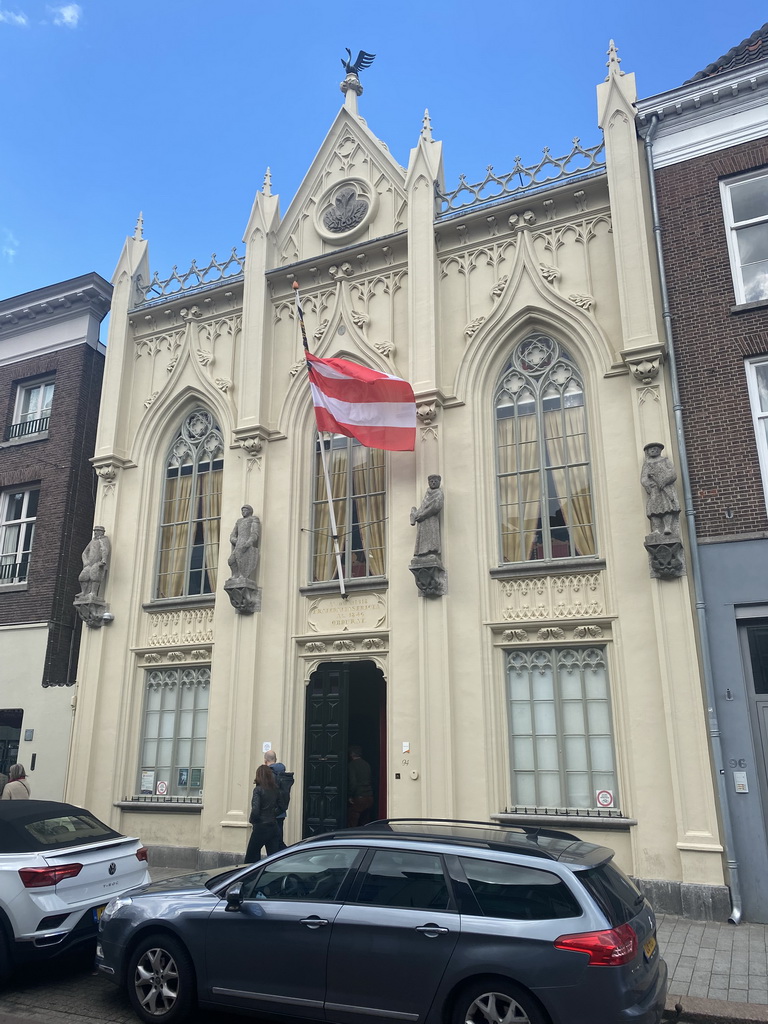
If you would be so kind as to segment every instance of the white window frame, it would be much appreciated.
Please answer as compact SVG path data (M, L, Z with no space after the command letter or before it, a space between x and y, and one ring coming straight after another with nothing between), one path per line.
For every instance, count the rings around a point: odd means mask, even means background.
M54 391L51 392L51 404L48 408L48 416L40 415L43 408L42 404L45 394L45 389L49 386L55 389L55 378L51 377L41 380L37 380L23 384L17 386L15 407L12 426L17 427L23 423L36 422L45 419L50 420L50 409L53 401ZM38 388L40 392L37 409L34 415L22 412L25 396ZM37 434L47 432L48 428L48 422L45 427L33 432Z
M745 368L754 432L763 487L764 500L768 509L768 409L761 410L759 391L756 366L768 364L768 355L745 360Z
M220 513L207 515L201 503L197 488L201 477L200 465L208 465L204 473L218 474L217 482L220 488L223 475L223 457L224 445L222 431L212 414L200 406L186 416L174 438L166 461L158 539L158 548L154 587L155 600L180 600L215 594L220 537ZM166 513L172 506L172 482L183 476L190 478L189 515L177 520L166 521ZM211 547L215 547L217 554L210 562L203 543L196 537L199 530L210 530ZM163 542L172 536L175 529L178 555L167 554ZM174 575L181 584L181 594L166 593L165 588L172 584ZM202 564L195 564L199 557Z
M144 702L142 713L142 733L136 789L139 798L160 797L178 801L180 797L196 803L201 802L204 784L210 685L210 665L202 665L193 667L159 668L145 671ZM170 756L164 756L166 748Z
M565 348L549 335L536 331L527 335L513 350L496 385L494 396L494 445L496 468L496 506L500 565L516 564L539 565L597 558L598 548L594 485L591 469L590 441L586 390L579 367ZM583 450L577 454L572 440L565 441L567 430L563 424L562 450L555 466L561 481L562 492L556 483L549 458L551 441L546 440L545 420L549 390L558 394L555 412L559 419L566 415L570 388L577 397L575 405L582 410L583 428L581 433ZM574 507L574 483L580 479L592 520L566 524L561 509ZM504 420L513 426L516 438L505 447L515 454L510 465L503 467L500 429ZM524 419L534 425L534 443L523 446L518 433L522 419L519 413L522 401L533 411ZM537 451L530 470L526 472L519 462L522 447ZM525 518L525 506L538 505L540 517L533 531ZM547 515L556 508L564 521L554 525ZM529 497L524 492L524 480L536 481ZM536 352L540 358L538 364L531 366L527 355ZM586 535L582 539L583 552L578 550L579 531Z
M592 813L603 808L615 815L620 814L619 788L616 755L616 733L611 704L611 690L606 647L593 646L525 649L509 651L506 657L506 695L512 804L516 813L546 813L553 810ZM587 776L587 803L569 799L569 790L573 792L568 775ZM559 790L557 800L546 799L545 794L556 777ZM597 794L605 792L613 794L612 803L599 804ZM583 746L584 764L577 763L579 740ZM590 685L590 673L599 674L598 686ZM584 729L580 732L572 727L579 716ZM556 767L551 756L556 750Z
M765 178L768 186L768 169L764 168L754 172L734 178L725 179L720 181L720 188L728 249L735 295L736 304L741 305L753 301L768 303L768 296L755 300L750 300L746 298L737 238L739 230L760 224L768 224L768 213L761 217L739 222L734 221L731 198L731 191L733 187L752 179Z
M0 586L26 583L33 545L37 512L32 516L28 515L30 496L36 494L39 502L39 485L21 487L7 488L0 495ZM12 519L7 518L11 498L23 494L22 516ZM8 531L19 529L14 549L6 551ZM14 574L6 578L4 574L6 563L14 566ZM10 554L15 560L11 563L5 562ZM26 530L31 524L31 530Z
M334 492L338 483L334 475L334 455L345 452L346 464L344 484L334 499L334 504L345 583L357 578L382 579L386 576L387 542L387 462L381 450L367 448L355 439L343 435L314 432L313 488L309 576L311 584L338 582L338 570L330 540L331 530L328 512L327 491L323 471L320 444L325 445ZM381 461L374 465L368 465L363 474L366 484L372 483L377 471L381 476L381 487L355 493L355 453L375 453ZM378 504L380 509L371 522L361 511L366 509L369 514ZM321 575L317 570L323 559L327 564L327 572ZM365 457L374 462L372 454Z

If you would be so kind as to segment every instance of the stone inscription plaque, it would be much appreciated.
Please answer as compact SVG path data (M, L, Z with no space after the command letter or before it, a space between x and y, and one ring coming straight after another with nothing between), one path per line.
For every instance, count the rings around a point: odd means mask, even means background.
M313 633L326 634L376 630L385 626L387 609L385 599L380 594L369 594L365 595L353 594L344 599L339 596L318 598L311 602L308 609L308 630Z

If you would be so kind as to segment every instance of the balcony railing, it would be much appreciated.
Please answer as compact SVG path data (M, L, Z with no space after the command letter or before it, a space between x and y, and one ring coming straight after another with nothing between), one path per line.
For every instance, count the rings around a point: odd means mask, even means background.
M8 440L48 431L49 421L50 417L46 416L36 420L30 420L23 422L12 424L9 429L8 434Z
M21 562L13 562L0 564L0 585L14 583L22 583L27 581L28 572L29 558L25 557Z

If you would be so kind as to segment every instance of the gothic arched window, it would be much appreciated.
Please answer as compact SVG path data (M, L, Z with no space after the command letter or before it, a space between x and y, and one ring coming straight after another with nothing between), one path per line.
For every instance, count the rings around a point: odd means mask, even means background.
M596 544L585 403L581 374L567 351L550 337L534 332L518 345L503 372L494 397L497 460L498 502L501 542L501 562L508 563L596 555Z
M333 542L321 448L321 442L325 448L344 579L385 575L386 535L385 506L386 466L383 451L363 446L357 440L341 435L315 434L315 443L312 531L311 580L317 582L339 579Z
M221 430L207 410L199 408L187 415L170 448L165 471L165 484L160 533L157 598L175 598L214 593L216 588L216 573L219 555L220 516L223 463L223 439Z

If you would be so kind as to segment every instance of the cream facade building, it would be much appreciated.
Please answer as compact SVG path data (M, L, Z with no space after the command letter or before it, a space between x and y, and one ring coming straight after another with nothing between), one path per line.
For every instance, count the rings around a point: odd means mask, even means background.
M649 529L640 474L645 444L659 442L675 457L642 154L635 132L634 76L622 73L614 50L597 101L605 143L448 192L428 115L404 168L358 114L360 82L347 78L342 109L284 215L267 177L246 225L244 255L164 280L149 275L148 245L139 229L127 240L117 265L95 465L101 479L96 516L112 540L105 625L88 631L82 648L69 795L174 863L217 864L241 858L247 841L251 780L269 746L296 774L285 839L346 823L346 748L359 743L373 770L376 815L489 819L558 827L616 849L620 866L645 881L659 906L697 916L726 916L728 905L687 575L652 576L643 542ZM342 356L412 382L419 423L415 452L378 453L338 437L328 446L347 593L340 597L292 287L300 283L310 346L318 356ZM445 596L424 596L409 569L415 534L408 517L434 473L443 476L442 561L448 576ZM230 535L246 503L262 521L253 614L228 600Z

